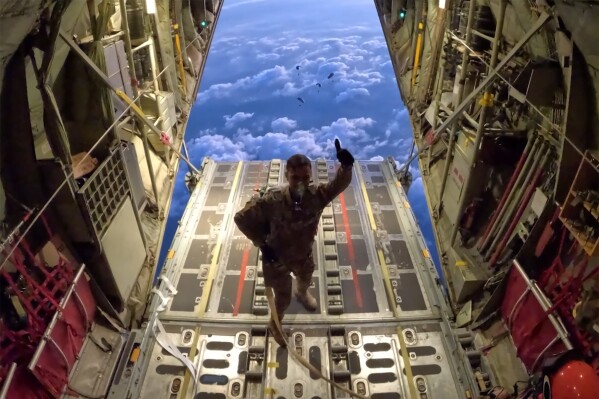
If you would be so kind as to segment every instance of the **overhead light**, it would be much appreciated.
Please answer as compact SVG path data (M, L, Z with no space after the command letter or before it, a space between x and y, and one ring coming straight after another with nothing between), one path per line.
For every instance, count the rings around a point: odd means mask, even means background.
M404 8L402 8L399 13L399 18L403 20L404 18L405 20L406 14L406 9Z
M446 0L439 0L439 8L444 9L445 9L446 4Z
M147 14L155 14L156 12L156 0L145 0Z

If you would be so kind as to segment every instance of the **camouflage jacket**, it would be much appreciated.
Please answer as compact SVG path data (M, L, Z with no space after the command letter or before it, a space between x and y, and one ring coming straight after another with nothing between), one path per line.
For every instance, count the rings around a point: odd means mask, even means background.
M234 220L240 231L258 247L267 244L273 248L282 262L289 262L305 260L306 256L310 253L322 211L333 199L347 188L351 182L352 176L352 167L340 166L334 179L330 182L317 185L311 184L306 190L299 207L296 207L289 194L289 186L270 189L261 197L255 197L246 203L245 207L235 214Z

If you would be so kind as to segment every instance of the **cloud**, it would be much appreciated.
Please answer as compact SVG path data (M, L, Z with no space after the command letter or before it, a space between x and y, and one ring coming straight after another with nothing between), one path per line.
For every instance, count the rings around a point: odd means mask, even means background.
M274 52L291 52L296 51L300 49L300 46L298 45L284 45L282 46L276 47L274 50Z
M250 160L250 156L245 150L244 143L234 142L231 139L220 134L213 134L190 140L187 145L191 160L194 164L199 165L204 157L208 156L217 161Z
M280 54L274 53L261 53L256 56L258 60L274 61L280 58L281 57Z
M386 127L385 131L385 135L388 137L392 135L395 137L411 137L411 129L409 121L409 117L407 109L404 106L400 109L392 109L392 118Z
M251 118L253 117L254 113L238 112L233 115L234 116L226 115L224 116L225 122L225 128L232 128L238 123Z
M287 118L288 117L281 117L283 118L279 118L272 121L271 126L272 130L275 131L281 132L295 129L297 127L297 123L295 120Z
M219 62L235 63L237 71L246 75L233 74L237 79L229 82L225 81L213 84L199 93L197 104L203 104L214 99L222 100L231 98L236 104L269 99L273 96L292 97L301 96L317 83L326 84L331 100L345 91L352 89L368 88L392 80L393 76L387 78L381 72L388 76L390 68L384 63L389 58L385 43L371 34L361 32L347 37L318 37L294 36L295 32L283 30L276 35L240 38L237 34L218 40L218 47L223 50L218 54ZM252 70L250 59L258 60L254 67L274 62L278 65L259 71ZM354 94L367 94L363 91L343 93L336 101L342 101ZM326 79L330 73L334 73L333 79ZM296 70L296 65L301 66L300 71ZM250 45L240 46L240 42Z
M364 47L375 49L384 48L387 46L384 40L382 39L374 39L362 43L361 45Z
M335 100L338 102L341 102L345 100L350 100L357 97L365 97L370 96L370 95L369 91L365 88L355 88L347 90L346 90L336 96Z
M211 85L206 91L201 91L198 96L198 103L201 104L213 99L219 99L228 98L234 95L240 95L245 92L248 96L246 100L254 99L257 97L250 92L258 87L266 87L281 83L289 80L289 71L284 67L278 65L259 72L259 73L241 78L232 83L222 83Z
M237 133L231 138L218 133L207 134L199 138L192 139L188 143L188 147L193 163L199 163L203 157L208 156L219 161L249 160L278 158L285 159L295 153L302 153L313 159L321 157L328 159L335 159L334 139L339 138L343 146L351 151L356 159L369 159L377 155L384 149L387 156L389 141L375 138L373 130L376 126L376 122L371 118L366 117L354 118L340 118L327 125L305 129L296 129L297 122L286 117L282 117L272 121L271 126L273 131L263 134L253 134L247 129L241 128L237 129Z

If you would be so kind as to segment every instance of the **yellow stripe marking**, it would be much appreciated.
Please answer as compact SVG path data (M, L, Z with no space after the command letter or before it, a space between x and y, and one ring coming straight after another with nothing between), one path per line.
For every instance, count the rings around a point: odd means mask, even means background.
M204 286L200 303L196 307L196 315L201 318L205 312L211 288L217 269L222 243L225 237L225 223L223 223L218 237L217 243L214 249L214 252L207 279ZM227 206L225 212L225 216L229 215L233 207L233 200L242 170L242 161L239 161L235 176L232 184Z
M167 257L167 259L172 259L174 256L175 252L172 248L171 250L169 250Z
M401 348L400 350L406 372L406 376L411 398L415 398L419 397L416 390L413 379L413 374L405 340L404 340L401 327L397 327L397 333ZM389 304L392 308L393 313L395 318L399 319L399 312L396 304L395 297L389 275L389 270L382 250L378 248L377 253L383 275ZM356 168L356 170L366 205L366 209L371 223L371 227L376 236L377 229L373 214L372 209L360 167Z
M194 340L193 340L189 355L189 358L192 363L197 353L197 345L199 340L200 334L200 327L196 327L194 331ZM191 375L189 369L185 366L185 372L184 379L181 392L187 395L187 391L189 384Z
M467 263L463 261L459 260L461 261L456 261L455 265L459 267L463 267L467 266Z
M196 314L199 318L204 315L208 300L209 295L214 277L222 243L224 236L224 228L221 228L218 239L208 276L205 284L200 303L196 307L198 310ZM225 212L225 216L229 213L232 205L232 201L242 168L242 162L239 161L235 177L231 188L231 192L229 196L227 208ZM197 346L200 335L200 327L196 327L194 338L189 355L190 362L193 361L197 353ZM182 389L181 391L186 393L189 385L190 373L186 368Z
M376 224L372 210L372 208L369 199L368 201L368 196L361 170L361 166L358 164L356 168L355 168L357 176L358 177L362 192L365 199L367 214L368 212L369 219L373 232L377 230Z
M423 249L422 251L425 258L430 258L430 254L428 250L427 249Z
M268 362L267 365L268 368L277 368L279 367L279 363L277 362Z
M134 104L133 100L129 97L122 91L118 89L115 89L115 92L119 98L121 98L126 104L131 106L131 110L132 108L136 114L143 117L146 115L145 114L141 108L135 103Z
M404 200L404 201L403 203L405 208L409 209L410 207L410 206L409 202Z

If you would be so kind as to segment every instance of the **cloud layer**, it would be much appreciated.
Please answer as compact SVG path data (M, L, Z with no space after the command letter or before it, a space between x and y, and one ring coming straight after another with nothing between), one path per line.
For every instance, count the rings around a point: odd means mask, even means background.
M303 153L312 158L335 159L334 139L339 138L358 160L383 160L391 154L400 166L408 157L412 143L409 117L400 99L394 74L376 11L372 3L361 0L242 0L225 4L207 61L200 91L192 112L185 137L192 162L198 165L206 155L217 161L284 159L295 153ZM431 253L435 253L421 180L415 162L409 167L415 176L410 195L414 210L423 228ZM173 209L169 218L177 220L187 199L183 176L187 168L183 166L177 180ZM167 238L174 233L175 223L167 226Z
M254 113L238 112L233 115L234 116L226 115L224 116L225 122L225 128L231 128L238 124L239 123L250 118L254 115Z

